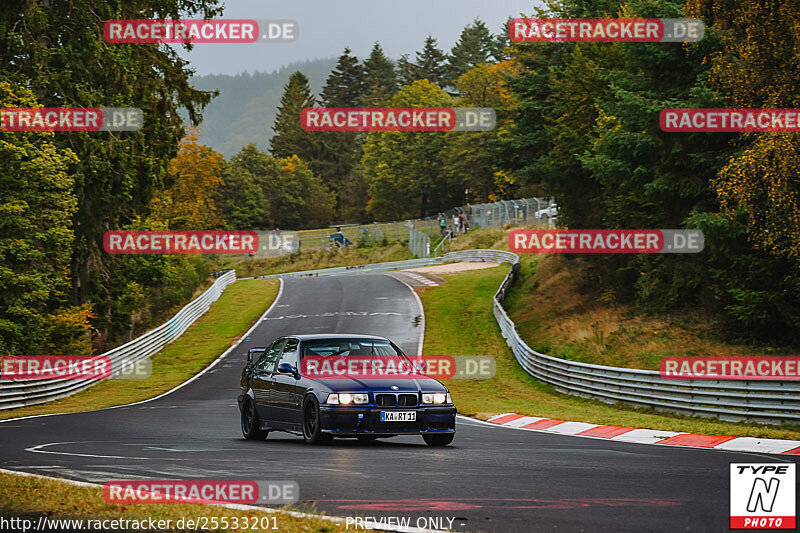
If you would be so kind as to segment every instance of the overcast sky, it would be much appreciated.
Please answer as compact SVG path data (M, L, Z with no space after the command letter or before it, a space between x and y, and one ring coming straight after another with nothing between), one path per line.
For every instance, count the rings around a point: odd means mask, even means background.
M533 6L540 3L536 0L245 0L226 0L223 18L266 19L290 19L299 23L299 39L290 43L217 44L198 43L190 54L180 48L181 56L189 58L198 75L221 73L234 74L246 71L272 71L294 61L341 55L345 46L350 47L359 58L366 56L375 41L380 41L389 58L396 59L405 53L412 54L421 48L425 38L429 34L438 40L440 49L449 51L458 38L462 29L476 18L482 19L493 33L498 33L507 18L533 14Z

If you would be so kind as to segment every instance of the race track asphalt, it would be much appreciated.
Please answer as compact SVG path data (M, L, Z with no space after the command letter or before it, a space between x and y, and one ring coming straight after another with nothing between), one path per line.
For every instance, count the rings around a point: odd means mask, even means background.
M729 462L799 462L798 457L646 445L515 430L459 418L454 443L446 448L428 448L420 437L401 437L369 443L340 439L327 446L306 446L300 437L274 432L263 442L245 441L241 436L236 399L247 347L267 344L279 335L306 333L365 333L390 337L408 353L416 353L421 331L421 310L409 287L387 274L362 274L286 280L281 296L268 315L243 342L211 370L178 391L149 403L98 411L0 422L0 462L3 468L100 483L113 479L217 479L294 480L299 484L301 503L335 516L410 517L410 525L425 525L428 517L451 518L455 531L554 531L559 532L728 531Z

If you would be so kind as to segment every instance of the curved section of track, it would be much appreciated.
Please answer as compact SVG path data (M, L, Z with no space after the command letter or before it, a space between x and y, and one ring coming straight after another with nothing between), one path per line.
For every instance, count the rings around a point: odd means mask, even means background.
M151 402L108 410L0 422L0 464L5 468L100 483L113 479L293 479L299 483L301 500L331 515L410 517L414 526L418 517L454 518L453 529L460 531L722 531L727 529L729 462L798 462L799 458L692 449L668 448L519 431L458 419L456 440L449 448L429 449L419 437L400 437L372 443L338 440L331 446L310 447L294 436L273 432L265 442L246 441L241 438L236 400L239 376L248 346L265 345L279 335L299 333L362 333L389 336L408 353L416 353L422 322L418 300L405 284L386 274L287 279L279 300L252 333L211 370L175 392Z

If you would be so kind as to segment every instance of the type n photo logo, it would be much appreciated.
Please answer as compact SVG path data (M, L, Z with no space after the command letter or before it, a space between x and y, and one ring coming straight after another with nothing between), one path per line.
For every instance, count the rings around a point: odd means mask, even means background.
M762 463L757 464L731 463L730 468L730 529L796 529L796 501L795 497L796 483L796 465L792 463Z

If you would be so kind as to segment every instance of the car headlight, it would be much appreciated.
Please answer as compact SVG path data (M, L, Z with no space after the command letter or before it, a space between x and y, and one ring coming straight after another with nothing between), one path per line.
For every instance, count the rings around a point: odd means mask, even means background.
M422 404L440 404L451 403L449 393L422 393Z
M331 404L338 404L342 405L353 404L367 404L369 401L368 394L364 393L332 393L327 397L326 403Z

